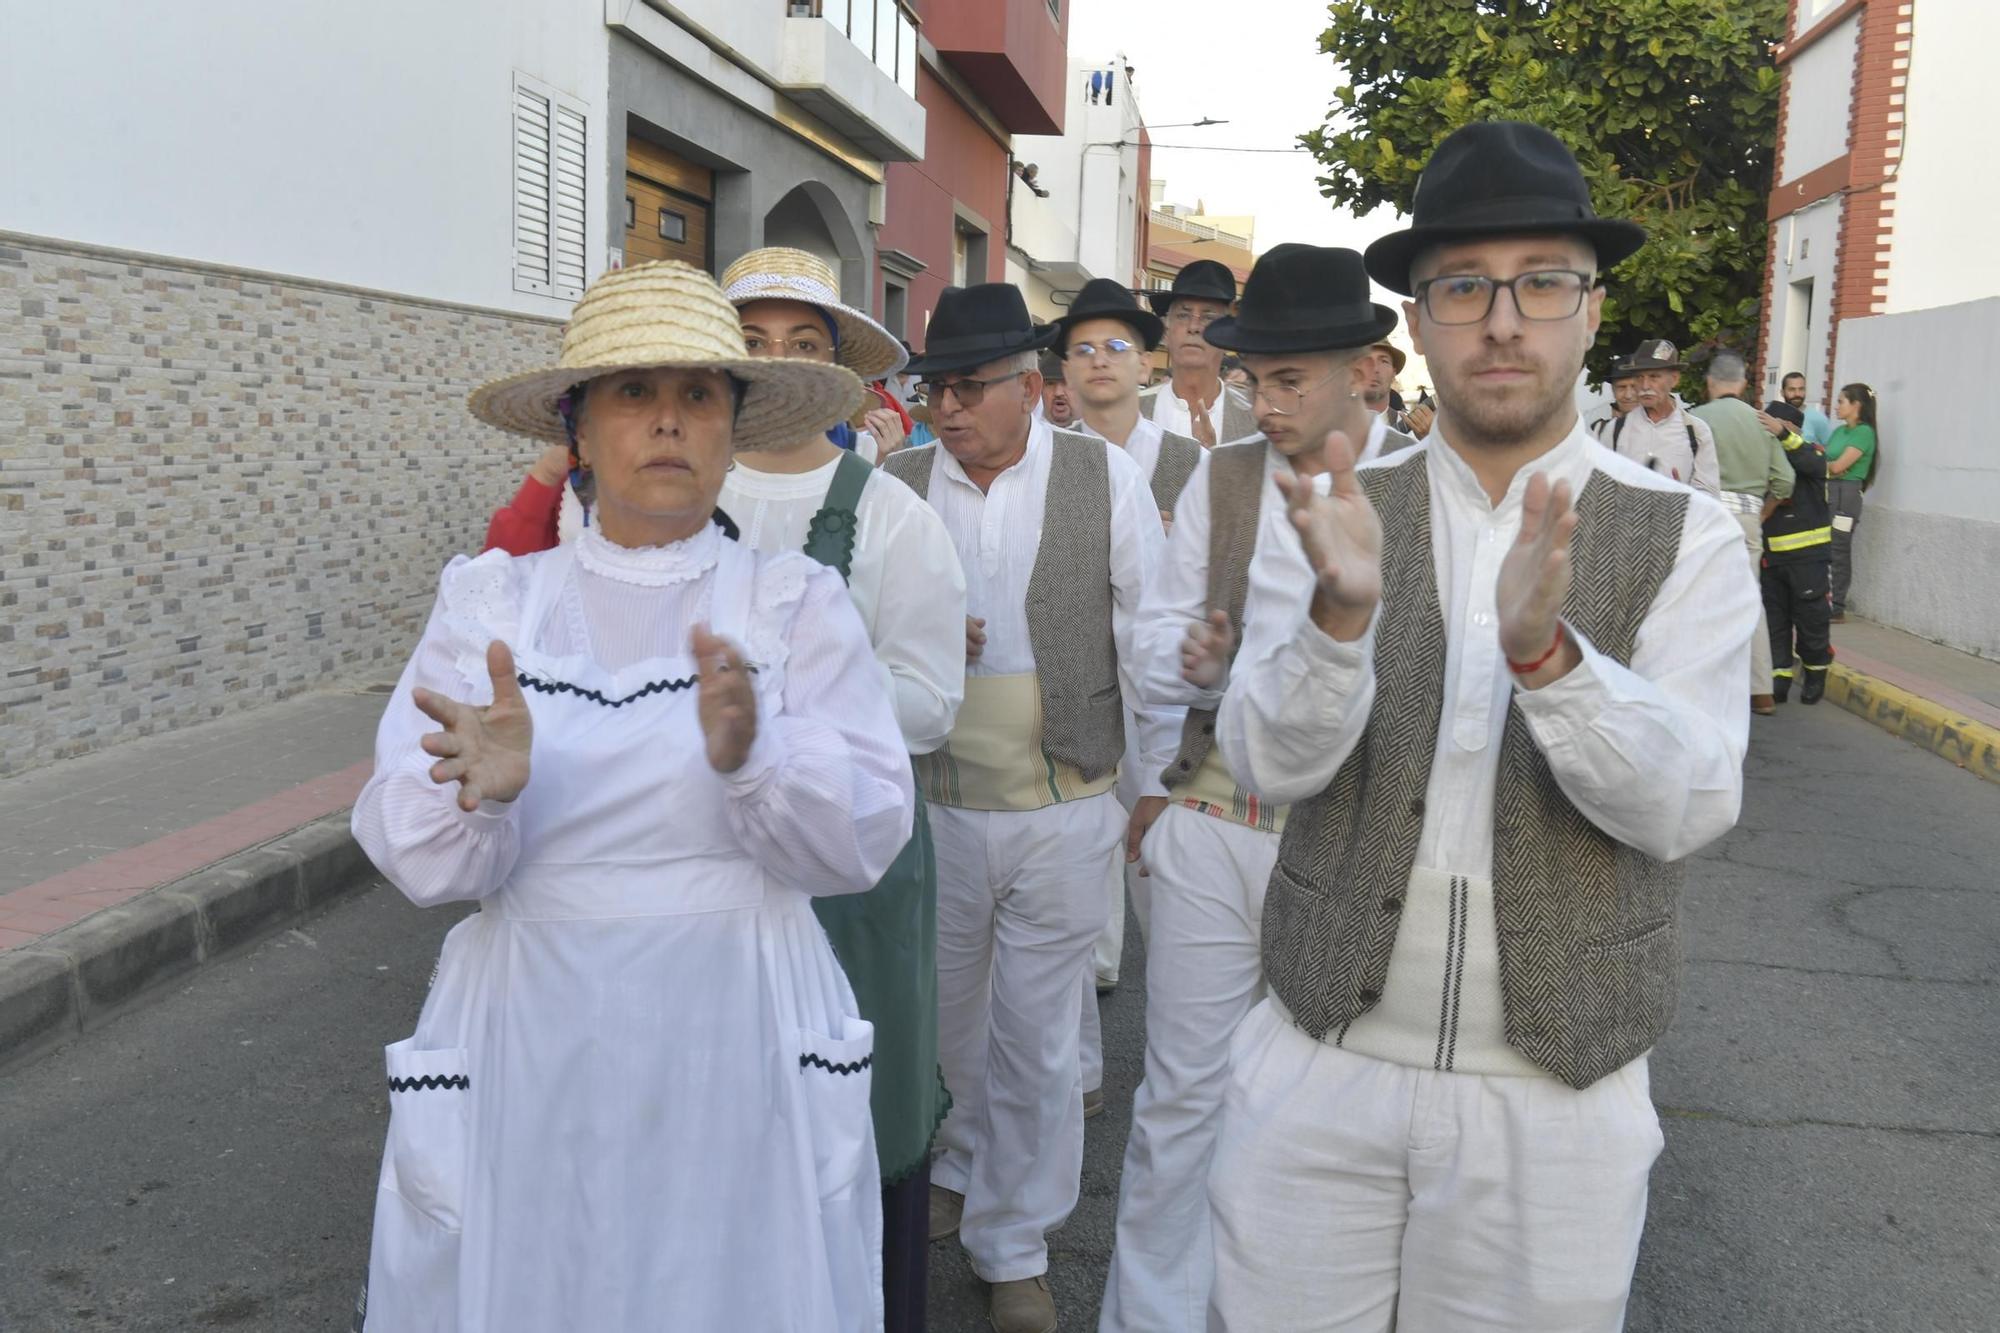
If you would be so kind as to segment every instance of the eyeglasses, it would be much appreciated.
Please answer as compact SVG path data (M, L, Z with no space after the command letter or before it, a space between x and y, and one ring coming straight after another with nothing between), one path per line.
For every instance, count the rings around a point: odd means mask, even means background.
M1223 316L1223 311L1200 310L1184 305L1177 305L1166 315L1166 322L1177 325L1188 326L1198 331Z
M749 356L783 358L794 356L805 357L816 357L829 346L825 341L812 337L794 339L768 338L757 336L745 336L745 346Z
M1252 390L1253 402L1259 397L1270 405L1272 412L1278 415L1292 415L1297 412L1305 396L1316 391L1337 378L1343 372L1338 371L1306 389L1286 383L1258 384Z
M1440 325L1478 324L1489 316L1499 289L1510 290L1518 315L1527 320L1552 321L1569 318L1578 312L1595 281L1595 274L1575 271L1551 270L1523 273L1506 280L1472 274L1445 275L1418 283L1417 298L1429 319Z
M1100 344L1081 342L1072 344L1065 355L1069 361L1086 362L1094 358L1100 349L1113 359L1119 359L1137 350L1137 345L1125 339L1111 338Z
M919 382L918 388L927 404L942 407L944 393L948 391L954 395L962 408L969 410L978 407L992 386L1022 377L1027 371L1018 371L984 380L965 378L949 381L927 379Z

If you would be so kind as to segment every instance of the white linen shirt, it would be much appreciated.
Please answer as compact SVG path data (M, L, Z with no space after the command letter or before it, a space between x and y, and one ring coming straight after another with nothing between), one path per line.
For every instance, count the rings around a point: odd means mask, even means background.
M1080 418L1071 429L1108 442L1121 449L1136 463L1149 487L1158 464L1166 428L1141 412L1130 435L1122 445L1110 440Z
M1164 429L1193 438L1198 438L1192 424L1191 412L1187 404L1176 395L1170 381L1161 385L1158 391L1153 397L1151 419ZM1230 393L1230 385L1224 383L1214 402L1210 406L1208 412L1214 439L1219 443L1229 443L1224 434L1224 418Z
M1739 814L1749 715L1741 682L1758 618L1757 589L1741 577L1742 535L1736 520L1713 499L1692 495L1675 563L1638 632L1630 667L1620 666L1573 632L1583 661L1563 678L1532 692L1516 686L1499 647L1495 585L1502 561L1520 531L1522 495L1533 471L1568 482L1578 496L1595 470L1631 486L1668 490L1680 484L1600 447L1577 424L1562 443L1519 472L1496 507L1462 459L1435 432L1426 442L1436 580L1447 640L1443 703L1415 865L1489 880L1501 743L1509 702L1517 702L1564 795L1603 832L1661 861L1685 857L1730 829ZM1244 643L1219 711L1218 742L1238 783L1280 804L1321 793L1349 755L1367 722L1374 698L1374 625L1354 643L1337 643L1311 623L1308 611L1315 580L1295 533L1286 541L1261 541L1253 562Z
M1597 438L1606 447L1644 467L1681 482L1711 497L1720 498L1720 476L1713 435L1707 423L1690 415L1676 395L1669 415L1656 423L1642 407L1636 406L1625 415L1621 430L1615 418L1601 426ZM1691 426L1701 445L1691 451L1688 431Z
M1053 448L1053 428L1044 421L1033 421L1023 458L995 477L985 493L968 478L958 461L941 445L935 447L927 500L943 522L965 572L967 615L984 620L987 639L980 656L967 663L967 676L1028 674L1036 670L1024 605L1041 541ZM1137 656L1135 628L1144 589L1159 559L1165 532L1140 467L1122 450L1106 442L1111 499L1110 578L1113 597L1112 623L1122 700L1128 716L1136 716L1145 795L1165 795L1159 776L1178 749L1180 717L1144 706L1138 684L1142 665Z
M869 475L856 507L857 529L847 588L887 676L897 720L911 754L930 754L946 741L963 698L965 579L950 538L936 514L903 483L879 468ZM738 524L744 543L759 551L803 550L812 518L823 505L839 459L798 475L762 472L739 463L725 476L720 506Z

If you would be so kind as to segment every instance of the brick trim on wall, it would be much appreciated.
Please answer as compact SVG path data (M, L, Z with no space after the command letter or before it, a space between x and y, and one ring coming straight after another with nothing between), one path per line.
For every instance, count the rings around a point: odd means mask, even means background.
M1896 197L1895 177L1901 156L1914 0L1866 0L1861 4L1848 135L1850 171L1834 271L1834 298L1822 384L1823 397L1832 401L1840 322L1885 310Z

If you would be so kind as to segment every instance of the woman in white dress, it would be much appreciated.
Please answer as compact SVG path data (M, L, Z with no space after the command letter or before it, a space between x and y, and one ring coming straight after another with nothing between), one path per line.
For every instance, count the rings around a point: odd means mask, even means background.
M519 559L497 551L447 566L431 620L381 724L375 775L354 808L355 834L385 875L419 905L476 898L483 909L452 929L414 1037L388 1047L391 1120L377 1203L364 1328L370 1333L635 1333L669 1329L797 1333L882 1327L878 1169L868 1109L873 1036L810 909L811 896L863 892L878 880L911 835L913 798L907 753L865 633L838 575L799 554L764 555L724 538L710 521L732 451L790 442L853 412L862 386L841 367L747 357L734 310L704 273L664 262L608 273L584 295L565 334L560 366L483 386L470 400L474 415L501 428L552 440L572 433L596 489L592 525L575 542Z

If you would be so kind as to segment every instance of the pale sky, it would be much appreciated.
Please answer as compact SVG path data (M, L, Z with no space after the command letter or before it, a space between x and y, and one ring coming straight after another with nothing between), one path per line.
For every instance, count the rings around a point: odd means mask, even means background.
M1110 62L1120 51L1134 68L1140 108L1153 140L1152 176L1166 183L1165 201L1222 215L1254 214L1256 252L1290 241L1364 249L1371 240L1402 225L1388 208L1357 219L1318 194L1318 162L1308 154L1178 150L1161 145L1212 144L1222 149L1291 147L1297 135L1320 124L1341 74L1332 58L1318 52L1318 37L1328 21L1326 5L1310 0L1071 0L1068 49L1071 59ZM1202 129L1165 127L1206 117L1231 122ZM1377 287L1374 299L1400 311L1400 298ZM1399 326L1394 339L1407 350L1408 338ZM1414 366L1402 379L1406 388L1415 383Z

